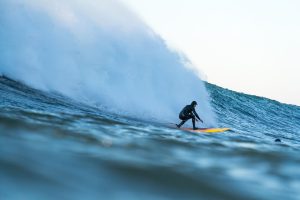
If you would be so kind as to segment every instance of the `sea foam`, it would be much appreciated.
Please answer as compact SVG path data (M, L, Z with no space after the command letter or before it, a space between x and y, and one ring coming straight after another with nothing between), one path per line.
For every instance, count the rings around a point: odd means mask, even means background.
M204 84L195 68L184 55L170 48L165 41L124 5L118 1L108 0L102 0L98 1L90 0L81 1L77 0L1 0L0 5L0 74L23 82L35 88L47 91L53 91L90 104L98 105L107 110L145 119L153 119L165 122L169 121L176 122L178 118L178 114L182 107L194 100L198 101L197 109L206 126L215 126L214 114L209 103L209 97Z

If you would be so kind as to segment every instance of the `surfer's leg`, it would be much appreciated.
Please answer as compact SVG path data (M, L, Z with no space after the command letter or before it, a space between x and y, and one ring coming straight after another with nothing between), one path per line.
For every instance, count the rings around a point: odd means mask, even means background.
M195 130L198 129L195 125L195 123L196 119L194 115L192 117L191 115L193 126L194 131Z
M186 121L190 119L190 116L186 116L182 115L178 117L182 120L180 124L176 124L176 125L179 129Z
M195 123L195 117L193 117L192 120L193 125L193 129L196 130Z
M187 120L182 120L180 124L176 124L176 125L179 129L186 121Z

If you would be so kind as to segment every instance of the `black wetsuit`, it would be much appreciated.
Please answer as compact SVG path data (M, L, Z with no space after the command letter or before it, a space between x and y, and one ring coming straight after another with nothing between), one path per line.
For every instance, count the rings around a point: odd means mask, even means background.
M194 118L198 117L196 118L200 120L201 120L196 111L195 110L194 106L192 105L189 105L185 106L182 110L179 115L179 118L183 121L178 125L176 126L181 127L187 120L192 119L193 125L194 130L196 128L195 125L195 121L196 119Z

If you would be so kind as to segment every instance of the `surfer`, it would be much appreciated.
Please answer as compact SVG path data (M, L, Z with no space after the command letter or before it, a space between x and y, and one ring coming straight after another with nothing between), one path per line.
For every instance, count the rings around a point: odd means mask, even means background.
M197 103L198 102L194 101L189 105L186 105L182 110L179 115L179 118L182 120L180 124L176 124L176 125L179 129L184 123L190 119L192 119L193 127L194 130L199 129L195 126L195 122L199 120L203 123L203 122L195 110Z

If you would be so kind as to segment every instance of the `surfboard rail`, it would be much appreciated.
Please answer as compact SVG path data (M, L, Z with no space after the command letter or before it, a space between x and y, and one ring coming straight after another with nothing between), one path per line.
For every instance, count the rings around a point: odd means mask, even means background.
M201 133L219 133L231 130L230 128L201 128L194 130L192 129L194 128L180 128L180 130L188 131L192 132Z

